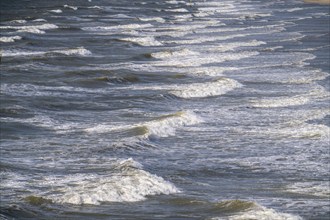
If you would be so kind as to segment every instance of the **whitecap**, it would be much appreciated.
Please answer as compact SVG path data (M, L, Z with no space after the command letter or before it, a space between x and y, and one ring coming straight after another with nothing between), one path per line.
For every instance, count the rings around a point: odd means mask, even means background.
M157 120L151 121L144 124L145 127L146 125L147 131L147 136L152 138L155 137L161 137L174 136L177 129L186 126L198 124L204 121L194 113L189 111L185 111L183 112L179 112L175 114L163 117Z
M59 203L67 203L79 205L87 204L98 205L103 202L135 202L145 200L150 196L163 194L167 195L181 192L173 184L154 174L152 174L142 169L142 165L130 158L130 159L119 161L113 164L113 172L110 174L78 174L67 176L62 179L50 177L46 177L43 184L44 186L48 184L57 192L51 192L46 195L45 198L50 199L54 202Z
M27 22L26 20L13 20L8 23L12 23L23 24Z
M130 130L134 130L133 134L145 138L157 138L162 137L175 136L176 130L182 128L186 126L198 124L204 121L193 112L189 111L182 111L176 113L162 116L157 119L146 122L133 125L120 126L116 126L105 124L97 125L97 126L85 129L86 132L91 133L98 133L117 132L121 131L124 132Z
M270 108L285 107L290 106L303 105L309 102L311 100L307 97L303 96L295 96L291 97L280 97L265 99L263 99L252 101L252 105L253 107L262 108Z
M33 22L47 22L47 20L43 19L37 19L33 20Z
M51 24L43 24L41 25L23 26L0 26L0 30L3 29L13 29L18 31L16 32L26 32L39 34L43 34L46 32L43 30L56 29L59 27L57 25Z
M185 13L189 12L187 9L183 8L177 8L175 9L167 9L164 11L172 12L176 12Z
M74 6L65 5L62 7L67 8L74 10L78 10L78 7Z
M254 209L229 217L229 220L243 220L250 219L267 220L271 219L282 220L301 220L303 219L299 216L291 214L279 212L273 209L264 207L265 206L257 205L253 208Z
M5 42L3 43L11 42L15 42L16 40L20 40L23 38L20 36L11 36L9 37L0 37L0 42Z
M254 51L248 52L250 51L245 51L237 53L211 53L205 54L207 53L201 54L197 53L193 54L194 52L187 50L185 51L177 52L176 54L181 55L179 56L169 57L160 61L154 62L154 66L161 66L190 67L196 67L200 66L204 64L217 63L228 61L238 60L255 56L259 54L259 52Z
M159 52L151 53L151 56L155 58L162 59L171 57L188 56L193 55L197 55L200 53L193 51L192 51L188 49L184 48L185 49L170 51L172 50L168 50Z
M142 21L155 21L160 23L164 23L166 20L164 18L158 17L139 17L138 19Z
M91 51L88 50L83 47L77 47L79 48L72 49L58 50L54 50L48 53L55 53L67 55L69 56L74 55L83 56L87 56L92 54Z
M2 56L5 57L9 57L28 56L34 56L51 55L55 55L60 54L70 56L74 55L79 56L87 56L92 54L90 51L82 47L77 47L79 48L68 49L64 49L45 51L36 51L16 50L3 50L2 52Z
M121 38L120 40L123 41L125 41L137 44L143 46L159 46L163 45L162 43L158 41L153 37L129 37L125 38Z
M330 195L330 183L328 182L299 182L287 186L285 190L287 192L293 193L306 195L310 195L315 196L328 198Z
M62 10L60 9L53 9L55 10L50 10L50 12L57 13L57 14L62 13Z
M236 88L238 88L242 86L242 84L241 84L236 81L232 79L226 78L222 78L218 80L213 82L197 83L176 86L178 87L169 93L179 97L184 98L197 98L206 97L217 96L222 95Z
M227 217L214 217L210 219L215 220L244 220L248 219L263 220L268 220L272 219L281 220L301 220L303 219L299 216L291 214L279 212L273 209L265 207L255 202L246 201L238 200L230 200L228 201L223 201L216 204L217 209L223 210L229 212L234 213L236 214L231 214Z
M214 52L222 52L231 51L237 48L244 47L253 47L263 45L267 44L266 43L266 42L254 40L246 42L240 42L224 43L220 45L212 47L213 48L205 48L205 51Z
M133 23L131 24L122 25L112 26L105 26L87 27L83 27L82 30L87 31L111 31L116 30L123 31L127 31L127 29L134 30L147 28L152 27L154 26L151 24L137 24Z
M330 129L328 126L320 124L298 123L300 124L284 124L276 126L264 128L256 127L249 127L249 130L236 128L232 130L247 135L258 135L267 136L268 139L272 138L277 140L280 138L285 138L308 139L316 139L328 141L330 137Z

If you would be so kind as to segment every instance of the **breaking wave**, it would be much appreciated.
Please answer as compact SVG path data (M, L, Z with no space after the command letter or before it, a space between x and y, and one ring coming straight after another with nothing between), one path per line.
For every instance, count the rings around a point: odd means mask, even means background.
M178 97L185 98L198 98L205 97L218 96L226 93L236 88L238 88L242 86L242 84L241 84L236 81L232 79L226 78L222 78L218 80L213 82L199 83L188 84L184 86L179 86L174 90L170 92L172 94Z
M3 43L11 42L15 42L16 40L20 40L23 38L20 36L11 36L9 37L0 37L0 42L5 42Z
M220 210L228 212L236 213L238 214L233 214L228 217L224 218L225 217L215 217L211 219L213 220L245 220L250 219L267 220L271 219L282 220L301 220L303 219L299 216L286 213L279 212L273 209L267 208L256 203L255 202L238 200L231 200L227 201L224 201L217 204L216 203L216 208L220 209Z
M163 137L174 136L177 129L187 126L197 124L204 121L194 113L189 111L184 111L171 114L162 116L157 119L148 122L132 125L134 126L119 126L119 127L107 125L100 125L90 128L85 129L86 132L93 133L103 133L119 131L130 131L134 135L140 136L148 138L156 138Z
M45 30L56 29L58 28L58 26L53 24L43 24L41 25L20 26L0 26L0 30L3 29L10 29L17 30L17 32L25 32L39 34L44 34L45 32Z
M2 56L5 57L9 57L28 56L34 56L53 55L58 55L58 54L70 56L74 55L81 56L87 56L92 54L90 51L82 47L77 47L79 48L69 49L54 50L48 51L35 51L15 50L3 50L2 52Z
M77 174L68 176L61 179L50 177L44 181L43 185L48 184L53 184L53 188L57 192L43 198L49 199L56 203L67 203L80 205L85 204L99 205L104 202L133 202L145 200L147 196L150 196L164 194L166 195L180 192L173 184L156 175L150 173L142 169L142 165L131 158L130 159L118 161L113 166L113 171L111 175L85 174Z

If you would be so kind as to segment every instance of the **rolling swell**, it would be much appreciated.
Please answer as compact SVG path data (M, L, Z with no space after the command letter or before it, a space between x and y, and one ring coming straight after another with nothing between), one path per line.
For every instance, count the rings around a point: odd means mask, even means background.
M180 1L85 1L79 0L54 2L37 0L25 2L26 8L14 2L3 2L1 25L1 100L0 104L1 128L1 177L3 189L1 195L1 217L6 218L103 219L274 219L324 219L329 212L327 201L329 117L328 59L328 6L312 5L297 1L216 1Z

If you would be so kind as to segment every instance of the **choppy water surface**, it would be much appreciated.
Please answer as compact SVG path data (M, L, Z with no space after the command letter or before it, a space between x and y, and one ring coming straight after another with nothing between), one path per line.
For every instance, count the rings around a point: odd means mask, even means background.
M1 218L83 219L328 219L330 213L329 195L329 125L329 6L303 3L299 1L216 0L150 1L127 0L118 1L86 0L58 1L5 1L1 2L1 109Z

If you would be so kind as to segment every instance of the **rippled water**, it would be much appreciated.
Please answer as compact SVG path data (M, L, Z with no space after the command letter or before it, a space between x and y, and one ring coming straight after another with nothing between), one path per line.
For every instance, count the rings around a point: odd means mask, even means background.
M1 219L23 218L44 219L328 219L330 213L329 158L330 119L329 108L329 5L304 4L300 1L242 0L125 1L80 0L64 1L5 1L1 1L1 101L0 105L1 123Z

